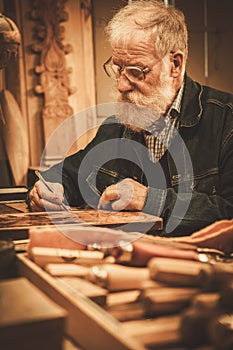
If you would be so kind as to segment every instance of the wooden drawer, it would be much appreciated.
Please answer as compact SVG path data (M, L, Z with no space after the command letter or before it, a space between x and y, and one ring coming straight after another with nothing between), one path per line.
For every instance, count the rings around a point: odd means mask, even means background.
M138 285L138 289L129 289L129 278L125 280L125 275L119 280L124 281L126 289L122 296L123 287L116 298L118 284L111 283L107 290L88 280L75 277L53 277L27 257L26 253L17 253L18 274L28 279L52 299L56 303L65 309L68 313L66 324L65 335L71 339L75 345L82 349L110 350L128 349L137 350L148 349L161 350L176 349L182 350L191 348L204 349L202 345L209 345L206 349L210 350L217 349L223 340L224 336L220 328L213 332L209 326L218 325L218 315L225 317L232 308L232 298L227 295L232 295L233 286L232 282L232 262L227 262L216 267L212 263L207 268L213 270L215 278L218 269L221 276L225 274L225 282L219 288L202 289L201 285L197 287L189 284L179 288L178 284L161 284L155 280L145 278L142 289ZM182 265L199 264L207 267L206 263L174 260L173 264ZM143 289L148 298L143 300L148 304L142 303ZM164 264L166 259L157 258L156 261ZM231 339L226 335L226 343ZM140 276L140 284L143 276L137 271ZM208 336L208 344L204 342ZM221 347L221 349L229 349L229 347ZM131 296L136 291L136 297ZM225 330L229 329L226 323ZM205 331L200 333L204 327ZM113 284L115 288L110 288Z
M26 254L17 254L17 263L19 276L23 276L27 278L35 285L39 288L54 301L68 311L66 334L73 339L75 343L85 349L102 349L127 350L125 349L139 350L144 348L139 342L132 338L126 333L122 324L109 314L100 306L91 300L83 294L68 288L59 281L59 279L54 278L29 259Z

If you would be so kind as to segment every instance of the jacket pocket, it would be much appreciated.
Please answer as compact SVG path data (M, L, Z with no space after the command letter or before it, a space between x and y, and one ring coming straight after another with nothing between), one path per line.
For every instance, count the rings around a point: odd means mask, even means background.
M216 194L219 183L219 172L218 168L214 168L207 171L204 171L194 175L192 174L177 174L172 176L171 179L171 183L176 192L186 192L195 191L208 194L209 195Z
M193 190L200 192L205 193L209 195L213 195L217 193L217 190L219 186L219 170L218 168L214 168L207 171L201 173L197 175L195 175L194 180L194 185Z
M181 192L186 192L195 191L208 194L209 195L216 194L219 182L219 178L218 174L219 174L218 168L214 168L207 171L200 172L200 173L195 175L191 174L177 174L172 176L171 179L171 183L176 192L180 191Z

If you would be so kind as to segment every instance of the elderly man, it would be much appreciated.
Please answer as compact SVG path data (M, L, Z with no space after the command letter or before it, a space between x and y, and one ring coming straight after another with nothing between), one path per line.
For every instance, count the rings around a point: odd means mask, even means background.
M186 75L185 70L188 52L188 38L184 15L179 10L165 4L161 1L140 1L136 0L121 9L111 20L106 29L112 48L112 55L103 66L108 76L116 80L120 108L100 126L95 137L86 148L67 158L44 173L44 177L49 181L56 195L49 191L38 181L30 192L28 197L31 210L58 210L64 199L68 204L82 207L86 205L96 208L118 210L137 210L164 217L164 230L159 233L165 236L187 235L217 220L232 218L233 212L233 96L229 94L199 84Z

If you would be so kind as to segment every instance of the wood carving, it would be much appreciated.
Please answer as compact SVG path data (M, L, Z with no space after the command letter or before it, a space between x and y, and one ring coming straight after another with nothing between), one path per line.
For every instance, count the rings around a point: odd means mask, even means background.
M88 0L82 0L80 4L80 7L83 11L84 9L84 14L85 20L88 20L91 14L91 8L90 1Z
M68 101L69 94L74 93L75 89L70 87L69 82L69 75L73 69L67 68L65 55L72 51L71 44L63 45L64 33L64 27L60 24L68 20L68 14L64 8L66 0L35 0L33 3L33 9L31 12L31 18L39 23L35 27L35 31L37 43L33 44L31 49L36 53L40 53L40 65L35 66L35 72L40 75L40 82L35 88L36 93L40 94L44 94L44 106L42 114L43 118L44 136L45 145L53 132L66 118L73 115L73 110Z
M5 233L9 233L9 237L16 232L24 231L32 228L39 227L64 226L89 226L116 228L120 228L125 231L138 232L145 232L146 229L150 229L151 232L155 230L161 230L163 222L161 218L141 212L117 212L101 210L73 210L69 212L65 211L55 212L48 212L16 213L0 214L0 239L6 238Z

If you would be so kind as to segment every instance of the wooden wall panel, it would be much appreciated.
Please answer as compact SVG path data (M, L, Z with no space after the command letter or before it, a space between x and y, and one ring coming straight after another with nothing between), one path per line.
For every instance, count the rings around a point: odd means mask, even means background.
M189 30L189 56L187 68L187 71L192 78L200 82L214 87L223 90L233 93L233 75L232 62L233 48L232 44L233 34L233 23L232 18L233 8L233 4L232 0L175 0L175 5L184 12L186 17ZM206 30L207 36L207 57L205 56L204 43L204 34ZM204 19L204 12L206 8L206 22ZM207 64L207 72L205 68Z

